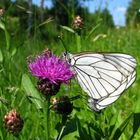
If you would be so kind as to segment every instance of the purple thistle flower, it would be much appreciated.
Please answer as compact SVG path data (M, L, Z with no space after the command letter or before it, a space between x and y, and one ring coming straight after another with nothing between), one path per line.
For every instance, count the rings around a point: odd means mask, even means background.
M52 83L56 84L61 83L65 83L67 84L70 79L74 76L74 74L71 70L69 65L66 62L66 61L60 59L60 57L56 57L53 53L52 55L41 55L37 57L33 61L29 63L29 67L30 71L31 72L33 76L39 77L41 79L47 79Z

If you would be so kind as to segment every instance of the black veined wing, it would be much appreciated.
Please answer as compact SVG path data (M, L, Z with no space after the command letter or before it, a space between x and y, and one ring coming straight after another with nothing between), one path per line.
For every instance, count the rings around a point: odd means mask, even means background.
M105 53L107 54L100 53L96 53L87 52L83 53L73 55L71 54L66 54L66 59L76 73L76 78L82 89L88 94L89 98L89 105L93 110L98 111L106 107L116 101L123 92L135 81L136 75L136 70L135 72L136 66L136 60L131 56L126 54L112 53Z

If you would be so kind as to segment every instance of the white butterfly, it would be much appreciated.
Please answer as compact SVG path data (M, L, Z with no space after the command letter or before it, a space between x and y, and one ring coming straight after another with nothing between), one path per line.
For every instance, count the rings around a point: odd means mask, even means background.
M69 53L66 53L65 56L66 61L70 64L72 68L76 73L76 78L82 89L88 94L89 98L88 102L92 110L96 111L100 111L100 110L105 108L109 105L116 101L124 91L125 90L135 81L136 75L136 61L132 56L125 54L113 53L109 53L103 54L105 53L100 53L84 52L86 53L75 54L73 55Z

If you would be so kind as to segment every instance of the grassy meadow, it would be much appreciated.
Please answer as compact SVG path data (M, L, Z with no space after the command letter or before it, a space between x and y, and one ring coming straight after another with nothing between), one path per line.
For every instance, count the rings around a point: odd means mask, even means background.
M140 140L140 92L139 88L140 80L140 68L139 64L140 60L140 28L124 28L106 29L105 33L100 28L100 24L97 28L91 26L83 30L85 30L80 36L62 27L58 33L53 28L54 24L51 22L46 25L46 30L51 30L45 40L44 38L43 40L36 27L34 36L28 38L26 31L17 32L11 28L12 24L7 24L5 25L1 23L0 28L0 121L0 140L46 140L46 117L45 108L39 109L35 100L44 105L44 100L40 93L36 89L37 78L31 76L28 69L27 56L40 54L45 48L49 48L57 55L63 56L61 55L65 50L61 42L57 36L63 36L63 40L69 52L76 53L85 51L100 52L117 52L130 54L136 58L137 62L137 77L135 83L127 90L122 95L117 101L99 113L94 112L88 107L86 93L84 93L75 80L72 80L71 84L68 88L68 94L66 90L67 86L62 84L60 91L56 96L68 95L70 98L80 94L80 98L72 101L74 108L61 132L62 132L61 137L62 140L127 140L133 139L134 140ZM3 124L4 115L13 108L15 108L21 116L24 122L23 128L19 135L14 135L6 131ZM58 139L58 133L59 135L62 124L62 116L50 110L50 120L49 124L50 134L50 140ZM42 100L37 100L28 96L38 94ZM49 37L53 34L53 38Z

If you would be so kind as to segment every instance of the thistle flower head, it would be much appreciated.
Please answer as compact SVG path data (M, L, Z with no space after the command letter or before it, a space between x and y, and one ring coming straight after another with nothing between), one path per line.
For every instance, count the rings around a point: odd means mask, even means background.
M57 84L58 83L68 83L68 82L74 75L70 68L70 67L66 62L66 61L60 59L60 57L56 57L53 53L51 55L47 55L45 53L45 55L43 54L36 57L33 61L29 63L29 69L32 75L40 78L41 79L49 79L47 80L51 83Z
M7 130L8 131L14 134L18 134L22 129L23 127L23 121L20 116L16 111L14 108L13 110L12 110L5 115L4 120L4 126Z

